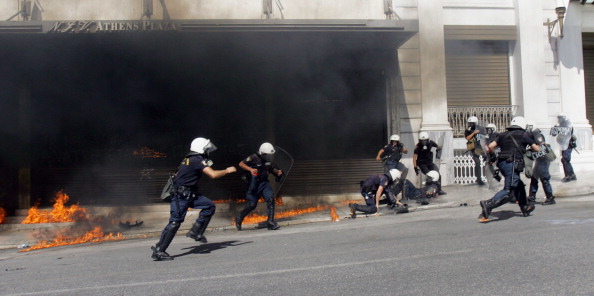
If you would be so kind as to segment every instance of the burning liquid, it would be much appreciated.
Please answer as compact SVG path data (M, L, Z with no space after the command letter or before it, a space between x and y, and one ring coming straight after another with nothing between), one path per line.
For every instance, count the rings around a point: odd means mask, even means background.
M338 214L336 212L336 207L332 207L330 213L331 218L333 222L341 221L340 220Z
M94 242L100 242L126 239L121 233L111 234L113 233L104 234L102 227L95 224L115 224L108 221L103 217L92 217L88 214L86 209L77 205L68 206L64 205L69 201L69 196L60 190L56 195L55 203L52 210L39 210L37 206L33 206L28 212L28 216L23 220L22 224L47 223L82 222L87 222L82 225L77 225L71 229L62 229L60 232L52 234L53 238L41 240L36 244L26 249L20 251L22 252L51 247L66 245L70 245ZM92 230L81 229L81 227L88 229L92 226Z
M309 213L326 210L330 207L327 205L319 205L319 206L302 209L294 209L275 213L275 218L278 219L286 218L304 214ZM267 220L267 216L256 214L250 214L244 218L242 224L256 224Z
M115 234L110 233L106 235L103 232L101 226L97 226L92 230L87 232L81 236L73 237L66 234L58 234L53 240L49 241L41 241L34 245L28 248L19 252L24 252L39 249L58 246L79 244L93 242L99 242L121 240L126 238L120 233Z
M73 205L69 207L64 205L69 201L69 196L62 191L59 191L56 195L55 203L52 210L39 210L37 205L29 209L27 217L20 223L22 224L49 223L76 222L81 222L87 220L86 215L86 209L82 208L77 205Z
M5 220L6 215L6 211L2 208L0 208L0 224L3 224Z
M133 151L133 155L136 157L143 158L162 158L167 157L167 153L158 152L154 150L147 147L143 147L138 150L140 151Z

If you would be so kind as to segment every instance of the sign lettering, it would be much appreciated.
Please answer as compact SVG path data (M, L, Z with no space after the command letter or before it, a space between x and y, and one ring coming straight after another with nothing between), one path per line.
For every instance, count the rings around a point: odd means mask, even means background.
M177 26L175 22L165 21L59 21L52 24L47 31L49 33L90 33L113 32L129 32L152 31L177 31Z

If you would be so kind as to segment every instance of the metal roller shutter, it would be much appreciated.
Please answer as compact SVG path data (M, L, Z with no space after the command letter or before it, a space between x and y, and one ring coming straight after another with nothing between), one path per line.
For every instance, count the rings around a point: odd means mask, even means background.
M446 45L446 74L448 106L479 106L510 105L508 46L508 41L475 41L447 40Z

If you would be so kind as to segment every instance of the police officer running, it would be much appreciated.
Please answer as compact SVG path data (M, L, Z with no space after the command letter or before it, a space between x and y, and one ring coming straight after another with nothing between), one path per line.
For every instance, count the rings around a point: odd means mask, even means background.
M482 173L481 162L479 156L484 155L485 153L482 148L480 144L485 142L484 139L486 132L485 128L478 125L478 117L472 116L467 119L468 126L465 130L464 136L468 142L474 142L473 148L469 150L471 154L472 158L474 162L474 169L477 180L477 185L485 185L482 179L483 174Z
M538 152L530 150L527 151L527 155L534 160L534 165L532 173L529 191L528 202L534 206L536 199L536 194L538 190L538 185L539 179L542 184L543 189L545 193L546 198L542 205L551 205L556 204L555 199L550 181L551 177L549 171L550 161L547 157L550 147L550 146L546 144L544 135L542 133L533 123L532 126L527 126L527 132L534 141L541 148Z
M268 179L269 173L272 174L279 180L284 172L272 162L274 158L275 150L272 144L266 142L260 145L258 153L252 154L238 164L244 170L249 172L249 183L246 195L247 203L240 213L237 214L235 218L236 228L241 232L243 219L253 210L257 207L259 197L263 196L267 204L267 215L268 213L267 226L268 230L276 230L280 228L279 224L274 220L275 210L275 200L274 193Z
M170 214L169 222L163 230L157 245L150 248L153 250L152 257L155 261L166 260L174 260L166 251L172 241L175 235L185 218L188 208L201 209L199 216L189 231L186 236L205 244L207 240L204 233L216 209L215 204L209 199L199 193L197 184L203 173L213 179L220 178L236 171L235 166L228 167L224 170L215 170L211 168L213 162L208 158L210 153L217 149L215 145L208 139L199 137L193 140L191 144L190 151L182 161L173 179L173 189L171 193Z
M392 169L396 169L402 172L408 170L400 161L402 154L408 154L408 149L400 142L400 138L398 134L395 134L390 137L390 143L386 145L378 151L376 158L377 161L384 159L385 173Z
M395 196L392 192L392 185L398 183L402 173L396 169L391 169L388 173L373 175L369 177L361 183L361 195L364 197L366 205L360 205L353 203L349 204L351 214L351 218L356 218L356 210L367 214L372 214L379 213L379 200L384 192L389 199L392 206L393 205L402 205L396 200Z
M557 117L558 119L558 124L553 127L550 132L552 136L556 137L557 142L560 146L562 151L561 152L562 157L561 162L563 166L564 174L565 175L561 182L568 182L577 180L576 176L574 172L573 167L571 163L571 154L573 149L577 147L573 133L573 129L572 124L567 116L563 113L559 113Z
M419 141L415 147L413 157L413 164L416 175L418 176L420 171L421 172L426 175L430 171L434 171L438 172L438 168L433 162L433 154L431 150L434 146L436 149L436 154L440 156L442 148L438 144L433 141L429 139L429 136L427 132L419 132ZM448 194L442 190L440 182L439 185L438 194L443 195ZM441 177L437 180L440 181Z
M502 133L488 146L491 153L491 157L495 157L493 152L498 145L501 149L498 156L497 165L505 180L503 189L495 194L491 199L480 201L484 221L488 220L488 218L492 210L506 203L510 198L515 197L520 207L523 216L527 217L534 209L534 205L527 205L525 186L520 179L520 172L524 170L523 155L526 145L535 151L539 151L540 149L525 131L526 121L523 117L518 116L513 118L507 132Z

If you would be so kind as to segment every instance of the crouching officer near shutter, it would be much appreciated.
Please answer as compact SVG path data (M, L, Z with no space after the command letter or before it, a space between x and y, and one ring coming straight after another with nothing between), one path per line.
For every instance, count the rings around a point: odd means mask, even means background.
M368 214L372 214L379 213L379 200L384 192L390 201L390 205L395 205L403 206L396 199L392 191L393 185L398 183L400 181L401 173L398 169L393 169L386 173L374 175L371 176L361 183L361 194L365 200L366 205L360 205L353 203L349 204L351 214L351 218L356 218L356 212L359 211Z
M243 219L253 210L257 207L258 199L263 196L267 204L267 215L268 213L267 226L268 230L278 230L280 227L274 218L275 212L275 198L274 193L268 179L269 173L272 174L279 180L284 172L272 162L274 158L275 150L273 145L267 142L260 145L258 153L250 155L239 163L240 168L250 173L249 183L246 196L247 202L246 206L235 217L236 228L241 232Z
M434 146L436 149L437 158L440 158L442 147L433 141L429 139L429 134L426 132L419 132L419 141L415 147L413 154L413 164L416 175L418 176L420 171L421 172L426 175L431 171L439 171L438 167L433 162L433 154L431 150ZM444 195L447 193L442 190L440 182L441 176L438 181L439 186L438 191L438 195Z
M172 241L175 235L185 218L188 208L201 209L199 216L186 236L205 244L207 240L204 233L216 209L215 204L209 199L199 193L197 184L203 173L213 179L220 178L236 171L236 168L232 166L222 170L215 170L211 167L213 163L208 157L210 153L217 149L215 145L208 139L202 138L195 138L191 144L190 151L182 161L174 177L173 184L173 189L170 207L170 217L169 222L164 229L156 246L150 247L153 251L152 258L157 261L164 260L174 260L166 251Z
M534 165L531 179L528 199L528 203L534 205L536 200L536 194L538 190L538 183L540 179L546 198L542 205L551 205L556 204L555 199L550 181L551 176L549 170L550 162L547 158L547 154L551 148L546 144L544 135L542 133L533 123L532 126L527 126L527 131L531 137L540 148L540 151L537 152L529 150L530 156L534 161Z
M494 141L489 144L489 149L493 155L496 147L502 148L498 155L497 165L501 173L504 177L504 188L495 194L491 199L481 201L483 221L487 221L492 210L508 202L510 198L515 197L518 202L523 216L527 217L534 209L534 205L527 205L525 186L520 179L520 174L523 170L523 155L527 145L534 151L539 151L540 149L525 131L526 121L523 117L518 116L513 118L507 132L501 133Z

